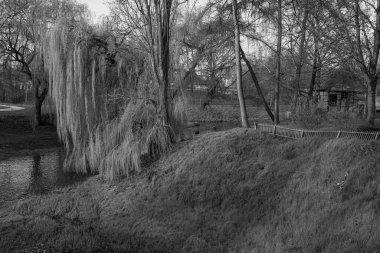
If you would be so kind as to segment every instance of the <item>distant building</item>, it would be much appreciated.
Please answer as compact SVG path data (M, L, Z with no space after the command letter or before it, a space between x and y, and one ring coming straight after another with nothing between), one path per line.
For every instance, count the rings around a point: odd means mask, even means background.
M339 69L330 70L329 74L321 86L317 91L318 103L319 108L330 108L347 109L358 106L365 103L366 99L366 95L367 89L363 82L363 79L357 75L355 71L350 69L341 68Z
M182 87L187 90L195 91L198 90L207 90L207 88L209 85L209 81L205 79L204 79L194 71L189 72L191 73L186 73L186 77L183 81L182 83Z
M365 98L365 92L360 90L348 89L331 88L327 89L328 88L322 88L317 91L318 95L318 107L326 109L335 107L341 109L347 109L353 106L358 106Z
M23 102L27 100L27 94L32 90L32 84L24 75L19 72L10 70L4 71L6 70L0 70L0 102Z
M367 92L365 87L353 87L348 85L344 86L344 85L339 84L337 85L332 85L328 87L322 88L317 91L318 101L318 107L327 109L328 108L335 107L341 109L347 109L353 106L358 106L366 104L366 92ZM377 111L380 111L380 86L378 86L377 89L375 102Z

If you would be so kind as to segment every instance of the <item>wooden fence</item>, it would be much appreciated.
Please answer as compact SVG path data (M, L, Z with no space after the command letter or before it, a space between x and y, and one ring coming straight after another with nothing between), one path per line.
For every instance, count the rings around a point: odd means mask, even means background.
M286 127L276 125L260 124L254 124L254 129L260 131L273 134L273 135L288 138L297 139L310 137L314 137L316 136L324 138L355 138L367 140L380 140L380 132L371 132L337 131L326 131L314 130L294 129Z

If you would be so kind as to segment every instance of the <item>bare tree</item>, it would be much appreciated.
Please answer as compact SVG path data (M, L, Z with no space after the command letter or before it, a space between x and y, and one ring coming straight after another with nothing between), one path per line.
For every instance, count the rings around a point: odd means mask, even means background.
M280 94L281 74L281 61L282 41L282 0L278 0L278 7L277 13L278 11L277 24L278 29L277 34L277 59L276 74L276 78L275 99L275 107L274 120L275 124L279 124L280 123L279 114Z
M312 102L313 98L313 94L316 86L317 80L317 76L320 75L321 67L321 63L319 47L319 43L318 32L316 31L315 30L313 35L314 41L314 51L313 56L312 71L311 78L309 86L308 95L309 103ZM316 22L315 26L318 26L318 22L316 18Z
M240 51L242 58L245 62L248 68L248 70L251 76L259 96L262 100L265 109L270 118L271 118L272 122L274 122L274 116L267 102L263 93L257 77L250 62L247 58L242 48L240 48Z
M169 80L170 56L171 28L175 19L178 5L177 1L169 0L165 1L161 0L115 0L112 6L113 18L119 22L120 26L118 30L124 30L123 32L127 34L126 38L131 40L132 43L141 48L142 52L147 52L151 63L151 68L156 85L159 87L159 95L158 108L163 125L168 125L170 121L169 114L168 89L170 85Z
M239 101L241 117L242 125L244 127L249 127L249 124L246 109L243 90L242 85L242 71L240 53L240 39L239 18L237 0L233 0L232 6L233 10L233 15L235 27L234 26L235 40L235 48L236 70L236 82Z
M300 40L298 54L298 59L296 65L295 87L294 99L293 104L294 102L294 111L299 104L300 94L300 84L302 68L304 59L306 35L307 31L307 26L308 18L310 10L309 11L308 1L304 1L302 9L303 10L303 14L300 33Z
M185 70L182 80L186 80L191 74L196 72L207 78L204 83L208 85L208 91L203 106L207 105L216 95L216 90L225 88L221 81L225 77L230 75L230 71L234 66L234 36L232 32L233 26L229 20L223 20L219 14L217 19L210 18L216 10L209 4L198 11L191 12L186 14L183 21L177 28L175 45L178 45L180 49L178 54L174 57L181 59L179 66L181 71Z
M325 5L336 22L336 28L339 29L340 35L346 39L349 54L356 63L366 81L367 91L367 120L370 124L374 124L375 120L376 107L375 100L377 84L380 73L378 69L379 54L380 48L380 0L373 1L352 0L348 1L344 1L334 2L329 4L325 3Z

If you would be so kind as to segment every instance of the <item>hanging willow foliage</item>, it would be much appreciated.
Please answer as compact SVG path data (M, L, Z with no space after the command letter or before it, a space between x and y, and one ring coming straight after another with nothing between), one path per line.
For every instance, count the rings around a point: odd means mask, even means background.
M127 50L116 50L114 42L106 36L98 35L87 25L71 26L67 22L61 21L46 35L41 52L44 57L45 65L49 74L49 93L55 105L58 135L68 151L65 163L65 169L82 173L100 173L108 179L113 180L141 170L140 155L147 152L153 155L159 155L170 147L173 137L180 132L178 128L183 125L184 115L183 99L177 96L173 98L169 110L173 115L170 127L161 121L158 111L158 85L152 82L144 58Z
M89 46L90 40L87 27L71 28L61 22L50 31L46 38L43 49L43 53L48 70L49 76L49 90L56 107L57 127L59 137L63 142L67 149L71 151L69 159L67 159L68 165L74 165L81 172L87 172L87 161L84 150L88 141L90 134L96 125L105 120L107 116L102 96L97 95L102 93L104 86L101 81L105 78L101 76L102 71L97 71L97 68L102 68L106 67L103 54L99 53L99 49Z

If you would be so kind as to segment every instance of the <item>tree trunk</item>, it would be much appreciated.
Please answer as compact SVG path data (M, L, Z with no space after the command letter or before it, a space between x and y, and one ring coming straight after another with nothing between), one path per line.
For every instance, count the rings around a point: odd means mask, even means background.
M294 95L294 103L293 105L294 113L299 103L300 93L300 83L302 67L304 55L304 48L305 44L306 36L307 21L309 12L307 5L305 5L305 7L301 28L301 39L299 47L299 58L297 62L296 69L296 80L295 78L296 89Z
M39 91L39 85L35 85L35 121L35 125L37 126L42 124L42 113L41 111L42 105L48 92L47 88L44 88L42 93L41 94L40 96Z
M376 109L376 101L375 103L376 97L376 93L377 77L373 77L375 78L371 78L370 82L367 87L368 87L367 107L367 121L372 125L374 125L375 121Z
M369 98L368 93L368 86L367 88L367 92L365 94L365 102L363 110L363 117L366 118L367 118L368 112L368 96Z
M375 122L376 108L376 91L378 78L377 69L380 47L380 0L377 0L376 13L376 22L374 32L374 43L372 57L369 64L369 71L371 74L368 87L367 110L367 121L373 126Z
M281 59L282 39L282 0L278 0L278 24L277 45L277 58L276 79L275 98L275 110L274 121L275 125L280 123L279 114L280 93L281 73Z
M159 90L159 104L160 102L159 110L163 124L169 124L170 121L169 116L168 90L170 85L169 82L169 74L170 58L169 54L170 34L170 19L171 1L162 1L162 21L160 29L158 36L159 36L158 50L160 62L159 63L160 78L159 85L160 85Z
M248 128L249 124L246 109L242 84L242 71L240 53L240 37L239 22L237 4L237 0L233 0L233 12L235 28L234 27L235 35L235 48L236 70L236 78L237 90L239 101L241 115L242 127Z
M314 58L313 62L312 73L312 74L309 87L308 94L308 99L311 103L313 100L313 95L315 88L317 74L318 64L316 59Z
M160 85L159 92L159 111L161 119L163 124L166 125L169 123L168 100L168 86L163 83L163 84Z
M35 104L35 125L38 126L42 124L42 115L41 113L42 103L41 103L38 101L36 101Z
M269 115L273 123L274 121L274 116L267 102L266 101L260 86L257 78L249 61L246 57L244 52L241 47L240 49L241 55L247 66L253 80L255 86L257 90L258 94L262 100L266 111L268 115Z
M377 0L376 9L375 7L376 19L375 24L373 28L373 43L371 46L366 40L364 46L361 36L363 29L361 29L360 22L361 13L360 6L360 0L355 0L355 17L356 39L356 54L358 58L362 64L360 65L363 73L365 73L368 78L367 90L366 99L366 114L365 116L368 122L373 125L375 123L376 105L376 90L378 77L377 68L379 58L380 46L380 0ZM369 61L367 66L365 66L365 58L363 52L363 47L372 48L372 52L368 58Z
M318 40L315 35L314 38L314 49L313 62L312 73L309 88L308 93L308 97L309 103L312 103L313 99L313 94L316 86L317 72L318 74L319 64L319 47Z

